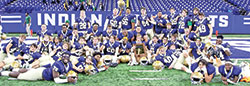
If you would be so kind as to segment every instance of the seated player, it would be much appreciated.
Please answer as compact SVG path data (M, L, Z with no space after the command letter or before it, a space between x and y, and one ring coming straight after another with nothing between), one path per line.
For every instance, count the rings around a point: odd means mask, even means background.
M150 63L152 63L152 59L150 58L154 58L156 56L156 52L157 50L160 46L160 44L158 40L159 39L158 36L155 35L152 40L147 43L147 47L148 49L147 54L149 62Z
M16 60L21 60L18 62L22 62L19 64L21 64L21 68L28 68L26 69L31 68L38 68L39 66L40 65L36 65L35 62L36 61L41 57L41 54L37 51L38 47L35 43L31 44L29 48L27 48L24 50L20 52L17 53L21 55L18 57L17 56ZM20 54L22 54L24 55L22 55Z
M242 73L241 75L242 70L239 66L233 65L233 63L229 60L228 59L225 63L225 65L221 65L218 70L219 70L220 75L221 73L221 78L222 82L226 85L231 84L236 84L243 78Z
M204 13L199 13L199 20L200 21L196 22L196 26L198 26L198 28L197 28L195 33L198 33L201 38L202 42L206 43L211 41L213 30L212 26L211 25L209 20L207 20L209 19L205 17Z
M137 63L140 62L141 58L144 57L148 60L146 57L147 57L147 49L146 44L143 40L142 36L139 34L136 36L136 40L134 41L132 41L133 46L132 49L131 60L129 64L131 65L129 66L135 65L139 64ZM147 60L146 62L148 62Z
M49 55L49 54L53 49L53 44L50 40L50 36L49 35L45 35L43 41L38 42L37 44L39 48L39 52L43 54L44 55Z
M117 36L119 40L122 40L123 37L127 37L129 41L132 41L133 36L134 36L132 32L125 29L122 29L122 32L117 35L119 36Z
M110 66L106 66L104 63L104 59L102 59L102 54L98 52L97 52L95 53L94 53L92 58L90 60L92 61L95 68L97 72L99 72L107 70L109 67ZM86 63L91 63L87 61L86 61Z
M174 44L175 45L177 49L181 49L185 46L183 45L181 40L177 40L177 35L171 35L171 39L170 37L171 40L169 41L169 45L173 45Z
M55 49L61 46L62 46L62 40L58 37L54 37L53 40L53 49Z
M80 37L78 41L77 39L76 43L75 41L71 47L71 50L72 56L80 57L81 56L86 56L86 51L87 51L89 47L88 48L87 43L84 37Z
M104 44L101 42L100 41L98 37L93 37L93 39L88 41L87 46L88 44L89 49L87 51L89 52L86 52L86 56L92 55L90 56L92 56L94 52L102 52L103 48L104 47L100 47Z
M111 24L109 24L106 31L103 31L102 35L103 33L103 40L106 41L111 37L109 36L116 36L117 38L117 34L118 34L116 30L113 30Z
M119 51L119 59L120 61L125 63L128 62L129 62L131 53L132 44L129 42L128 41L127 37L125 37L122 39L122 43L120 43L120 44L119 48L120 46Z
M103 30L99 29L99 24L98 23L94 23L93 26L93 28L89 29L88 30L87 35L87 39L91 39L95 36L98 37L102 35L102 31Z
M79 40L79 38L83 36L83 33L78 33L78 29L76 28L74 28L72 32L72 34L69 38L69 39L71 43L72 46L73 44L73 43Z
M216 45L220 50L222 54L222 57L220 57L221 61L230 60L230 57L232 53L231 52L229 48L230 48L230 47L229 43L223 43L223 41L224 37L222 35L218 35L216 41Z
M177 57L172 55L168 56L166 53L166 48L162 46L162 48L161 46L158 50L158 54L155 58L155 61L161 61L165 66L166 67L169 69L170 69L174 68L177 58Z
M140 26L137 26L135 30L132 31L134 36L137 36L135 35L140 34L143 38L143 36L147 34L146 33L143 29L142 30Z
M162 43L161 41L160 46L162 46L166 48L167 50L169 46L169 42L170 43L167 36L164 36L162 39Z
M69 29L65 26L67 25L65 24L62 25L62 30L59 30L57 33L58 37L61 39L63 40L61 41L65 41L69 42L69 38L72 34L72 31L71 30L67 30Z
M38 39L38 41L43 41L44 35L47 35L52 36L53 34L49 29L48 31L46 24L42 24L44 25L41 25L41 30L37 31Z
M188 51L189 55L192 59L192 62L191 63L197 62L201 59L206 59L205 54L204 56L204 51L205 43L201 42L201 38L197 37L199 38L196 38L195 42L191 42L190 45L190 47Z
M160 36L160 40L163 36L165 36L169 38L171 34L172 27L171 23L167 23L166 25L166 29L163 29L162 31L164 35L163 34L161 38Z
M202 82L209 83L210 83L215 76L216 74L216 69L212 64L208 62L204 59L201 59L197 62L192 64L191 67L192 73L190 77L192 81L192 83L195 82L196 79L194 77L194 73L198 72L202 74L203 76L202 81L201 79L201 84Z
M0 66L3 67L5 65L11 64L11 60L8 59L12 59L15 58L14 55L14 53L24 49L26 47L26 43L25 45L24 41L26 38L26 36L24 35L20 35L19 38L13 37L11 38L9 42L5 45L4 45L3 49L0 54L0 63L1 61Z
M30 80L28 81L41 80L54 81L56 83L76 83L77 79L77 75L74 75L74 77L70 76L65 76L70 74L72 69L72 64L69 59L70 59L70 54L66 53L63 53L60 61L56 61L52 66L48 68L42 67L34 69L21 69L18 71L9 72L3 71L0 75L12 77L17 79L18 80ZM63 76L64 76L68 77L66 79L64 78L63 80Z
M103 45L102 46L104 50L102 51L104 51L104 55L103 58L111 57L112 63L110 64L106 64L104 65L111 66L117 66L118 62L119 64L118 54L120 43L115 40L116 39L115 36L111 36L108 42Z

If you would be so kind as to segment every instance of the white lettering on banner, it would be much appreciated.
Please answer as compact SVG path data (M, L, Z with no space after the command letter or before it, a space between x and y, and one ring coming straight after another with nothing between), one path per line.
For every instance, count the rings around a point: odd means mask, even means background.
M220 24L219 22L219 27L228 27L228 16L226 15L221 15L219 18Z
M52 19L47 12L46 14L45 12L44 17L44 22L47 26L48 24L48 20L51 24L51 25L55 26L55 13L52 14Z
M244 20L243 24L248 25L250 25L250 20L249 22L250 18L245 17L245 18L242 19ZM247 20L248 20L248 21L247 22Z
M98 14L98 19L97 16L95 14L91 14L91 22L92 24L91 25L95 22L99 24L99 26L102 26L102 14Z
M59 26L63 25L66 21L67 20L69 19L68 14L58 14L58 24ZM64 16L64 21L63 19Z
M220 15L219 18L219 27L228 27L228 15ZM215 27L215 21L218 17L218 15L209 15L211 22L212 27Z
M37 13L37 19L38 25L42 25L42 22L41 13Z
M71 14L71 26L73 26L75 21L75 14Z

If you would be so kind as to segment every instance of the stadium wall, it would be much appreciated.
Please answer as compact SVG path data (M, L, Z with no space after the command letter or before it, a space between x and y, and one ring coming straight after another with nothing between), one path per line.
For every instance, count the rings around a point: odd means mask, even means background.
M205 13L210 17L211 23L214 29L214 34L217 29L220 33L225 33L244 34L250 34L250 17L248 16L244 16L234 15L230 13ZM32 23L31 28L33 32L37 32L40 28L41 25L44 24L48 25L48 29L55 30L53 31L58 30L62 28L60 27L66 20L70 20L70 24L73 25L74 20L79 17L79 12L75 11L70 11L72 12L67 11L63 12L53 11L44 11L40 12L36 11L33 11L30 15L32 19ZM3 32L12 33L24 33L25 31L25 26L23 23L25 18L25 14L23 13L16 13L12 14L0 14L1 16L0 20L3 27ZM105 30L108 23L108 20L105 18L113 13L111 12L95 11L97 12L86 12L86 15L91 19L91 23L92 23L96 22L100 24L100 29L104 29ZM156 12L152 12L148 14L156 14ZM134 12L134 14L139 14L139 12Z

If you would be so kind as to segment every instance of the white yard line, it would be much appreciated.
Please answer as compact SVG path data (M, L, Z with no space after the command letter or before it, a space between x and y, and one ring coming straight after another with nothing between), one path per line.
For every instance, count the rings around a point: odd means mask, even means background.
M162 71L156 70L129 70L129 72L160 72Z
M168 80L168 78L131 78L131 80Z

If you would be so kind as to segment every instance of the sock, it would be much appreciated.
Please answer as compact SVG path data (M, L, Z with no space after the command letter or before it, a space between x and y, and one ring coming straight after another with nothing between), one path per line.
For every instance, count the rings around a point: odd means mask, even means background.
M2 71L1 74L3 76L9 76L10 71Z

